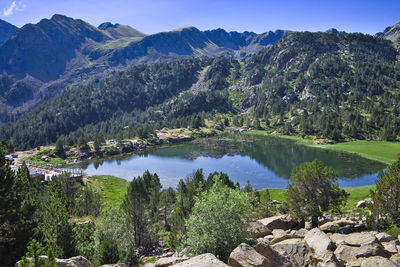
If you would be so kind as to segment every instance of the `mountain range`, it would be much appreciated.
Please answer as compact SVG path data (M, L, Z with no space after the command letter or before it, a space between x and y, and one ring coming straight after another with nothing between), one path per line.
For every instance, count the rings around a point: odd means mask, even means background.
M249 32L227 32L221 29L206 31L201 31L193 27L182 28L169 32L164 32L151 35L146 35L126 25L114 24L107 22L95 27L81 20L55 14L51 19L44 19L36 24L27 24L19 29L7 23L0 23L0 37L6 40L0 46L0 113L3 120L7 117L6 113L19 113L27 111L46 99L50 99L74 85L86 84L107 77L118 70L123 70L130 66L165 61L170 61L190 57L207 57L226 56L232 58L242 59L255 54L265 47L273 44L290 32L281 30L271 31L261 34Z
M67 136L73 140L93 140L99 133L108 138L134 138L144 125L159 129L163 127L187 127L195 115L218 124L222 117L229 124L236 126L246 125L286 134L312 135L337 141L346 138L395 140L400 133L400 67L398 59L399 53L392 41L375 36L330 30L326 32L292 32L245 60L238 60L224 56L209 58L197 57L133 66L124 71L118 71L108 77L97 82L72 87L23 115L18 121L0 126L0 135L20 148L33 147L54 142L60 137ZM197 31L192 28L178 31ZM200 35L211 34L198 31Z
M0 136L21 148L32 147L54 142L61 137L92 139L99 133L108 138L134 138L141 128L187 127L195 116L218 123L222 116L226 116L227 122L237 126L247 125L285 134L310 135L333 140L352 139L373 139L396 140L400 134L400 69L399 23L374 36L358 33L348 33L330 29L325 32L293 32L281 30L259 34L248 32L227 32L221 29L204 31L191 27L150 35L144 34L128 26L108 23L95 27L83 21L55 14L51 19L45 19L36 24L28 24L19 29L0 46L0 98L3 122L10 121L0 126Z

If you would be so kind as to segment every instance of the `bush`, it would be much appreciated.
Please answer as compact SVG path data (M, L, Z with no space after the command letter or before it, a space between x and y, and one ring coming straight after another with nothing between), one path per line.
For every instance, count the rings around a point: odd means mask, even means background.
M118 262L120 258L119 257L118 245L116 241L111 238L105 237L100 241L99 248L99 263L102 264L113 264Z
M236 246L245 241L249 236L247 229L248 227L247 219L252 208L247 194L223 185L221 181L217 181L209 191L204 192L195 200L195 204L193 208L193 212L186 222L187 232L184 237L184 241L182 247L186 248L189 254L195 255L205 253L212 253L222 260L227 260L230 253Z

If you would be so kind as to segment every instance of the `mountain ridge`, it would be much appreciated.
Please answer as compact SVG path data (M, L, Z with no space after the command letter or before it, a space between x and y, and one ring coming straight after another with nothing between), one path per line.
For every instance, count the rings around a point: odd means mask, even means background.
M127 25L115 24L113 24L109 22L105 22L105 23L100 24L97 28L106 32L113 38L116 39L127 37L143 37L147 35Z
M7 114L25 112L46 99L50 99L72 85L87 84L93 81L102 79L117 71L125 69L129 66L181 59L188 57L208 57L225 56L235 58L245 58L258 52L264 47L272 44L282 37L290 33L282 30L263 34L228 32L221 29L202 32L196 28L186 28L179 31L164 32L151 35L145 35L130 27L118 24L106 23L101 24L101 30L79 19L75 19L56 14L50 19L43 19L38 24L26 24L21 28L0 47L0 80L4 81L0 85L0 120L7 120Z
M15 123L8 124L0 128L0 134L15 144L35 146L51 142L62 136L77 138L84 136L90 140L100 133L109 138L134 138L137 130L146 125L159 129L163 127L187 127L187 121L195 116L213 120L219 126L221 118L227 118L235 127L245 125L258 129L262 126L266 130L287 134L310 135L337 141L343 138L395 140L400 134L396 129L400 129L400 66L396 58L398 54L391 41L369 35L326 32L300 32L287 35L271 46L265 48L245 62L226 57L191 59L136 66L122 72L117 72L105 80L85 86L77 86L34 109ZM30 129L27 134L26 127Z
M5 21L0 19L0 46L19 29L15 26Z

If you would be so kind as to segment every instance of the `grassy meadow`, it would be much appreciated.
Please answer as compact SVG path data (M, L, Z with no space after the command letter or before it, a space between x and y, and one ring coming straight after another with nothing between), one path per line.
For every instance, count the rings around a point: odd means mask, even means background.
M295 136L278 136L284 138L294 140L299 144L317 148L334 150L344 152L353 153L361 156L365 158L381 162L387 164L391 164L396 160L397 156L400 152L400 142L376 141L368 141L358 140L354 141L342 142L334 144L315 144L313 140L303 138ZM245 132L249 134L260 135L271 135L265 131L254 130L254 131Z

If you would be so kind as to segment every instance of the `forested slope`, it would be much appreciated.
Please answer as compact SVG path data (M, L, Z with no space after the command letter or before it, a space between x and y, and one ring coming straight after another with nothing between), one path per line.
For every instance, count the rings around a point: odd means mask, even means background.
M367 35L332 32L320 33L303 32L290 34L246 61L239 61L221 57L214 59L190 59L151 65L137 66L94 84L76 87L37 108L14 123L7 124L0 128L0 135L21 148L54 142L61 136L79 137L84 135L89 139L100 133L107 137L126 138L136 136L138 128L145 126L151 128L190 126L192 118L215 120L217 124L225 117L224 124L260 128L284 134L311 135L337 141L348 139L374 139L397 140L400 118L399 94L400 70L396 49L390 41Z

